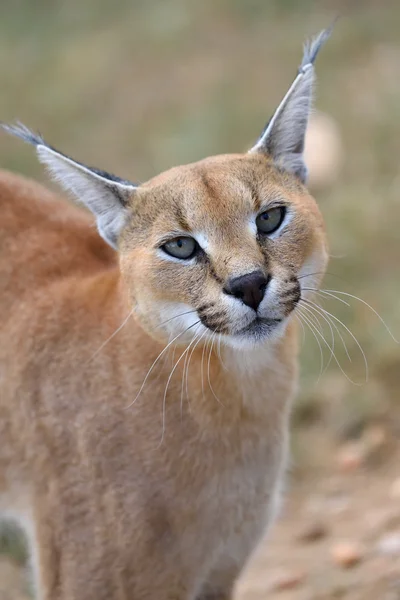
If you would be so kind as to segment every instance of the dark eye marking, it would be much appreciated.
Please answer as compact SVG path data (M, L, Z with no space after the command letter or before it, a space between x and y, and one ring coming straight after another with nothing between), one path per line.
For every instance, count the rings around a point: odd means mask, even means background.
M224 282L222 278L220 278L218 274L217 274L213 265L211 261L209 259L208 261L209 271L211 276L220 284L223 285Z

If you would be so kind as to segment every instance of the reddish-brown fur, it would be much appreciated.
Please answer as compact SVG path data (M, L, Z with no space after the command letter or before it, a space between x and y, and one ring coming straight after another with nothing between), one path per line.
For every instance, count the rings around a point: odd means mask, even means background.
M281 335L256 349L242 350L222 346L223 365L215 348L210 349L209 383L207 379L208 351L201 342L194 350L188 373L189 398L181 394L184 360L180 361L169 384L164 406L164 392L173 364L188 344L179 345L175 353L164 353L137 397L147 371L165 345L169 335L160 328L159 303L164 301L190 303L200 295L216 299L219 280L264 264L265 256L242 223L250 208L278 193L295 209L290 239L279 241L269 255L268 266L276 276L283 277L288 267L297 274L312 256L320 278L326 262L325 237L319 212L311 197L295 178L276 170L263 155L221 156L166 172L140 188L131 205L132 217L120 240L120 257L101 240L89 215L56 197L37 184L3 171L0 177L0 281L1 333L0 362L0 509L25 523L34 548L33 558L38 594L44 600L145 600L224 600L230 598L233 583L274 514L285 460L289 410L297 375L297 331L291 315ZM176 219L183 214L187 228L203 229L219 250L212 256L216 277L208 270L188 272L155 256L152 243L158 234L176 228ZM134 305L136 312L113 337L104 343L126 319Z

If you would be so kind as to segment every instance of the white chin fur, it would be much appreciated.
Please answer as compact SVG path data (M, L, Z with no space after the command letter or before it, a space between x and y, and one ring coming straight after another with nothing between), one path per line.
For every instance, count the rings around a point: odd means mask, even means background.
M283 336L286 330L289 318L285 318L282 322L272 327L269 331L259 335L252 333L248 333L244 332L236 335L229 335L221 334L221 342L235 350L249 351L250 350L261 350L269 347Z

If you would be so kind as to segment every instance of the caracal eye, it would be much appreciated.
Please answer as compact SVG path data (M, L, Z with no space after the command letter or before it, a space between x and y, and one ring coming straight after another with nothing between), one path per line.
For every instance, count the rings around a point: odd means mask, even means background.
M165 252L169 255L182 260L189 259L193 257L196 253L198 248L197 243L193 238L189 237L177 237L165 243L161 248Z
M274 207L269 210L262 213L256 218L256 224L259 232L265 234L271 234L279 228L283 221L286 211L285 207Z

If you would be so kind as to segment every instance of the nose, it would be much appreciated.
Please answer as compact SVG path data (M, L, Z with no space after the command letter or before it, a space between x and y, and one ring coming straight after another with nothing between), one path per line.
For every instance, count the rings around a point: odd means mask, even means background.
M228 281L224 289L225 293L241 300L242 302L256 311L264 297L265 291L271 279L270 275L265 276L261 271L255 271L229 280Z

